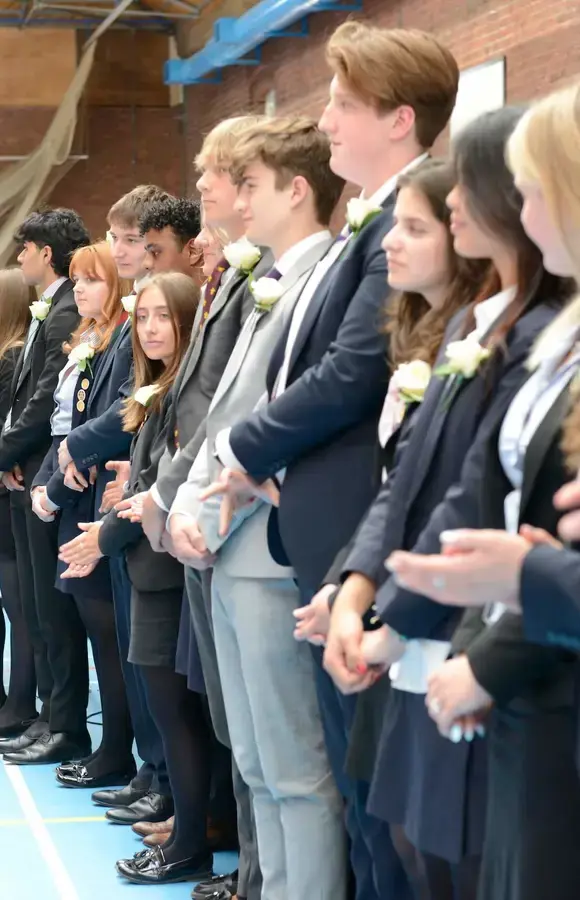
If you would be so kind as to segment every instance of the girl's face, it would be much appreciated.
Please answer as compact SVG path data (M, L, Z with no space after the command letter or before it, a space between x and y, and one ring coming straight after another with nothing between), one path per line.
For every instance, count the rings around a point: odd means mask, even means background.
M107 283L105 273L99 261L96 260L95 271L90 273L78 269L71 276L74 283L74 297L80 315L84 318L94 319L100 325L104 320L103 310L110 293L110 288Z
M203 262L202 269L204 276L209 277L212 273L217 265L222 254L222 249L217 236L204 225L195 240L195 246L203 252Z
M418 292L432 305L438 305L444 301L450 277L447 227L435 215L426 197L416 188L404 187L398 193L394 211L394 225L384 238L383 245L387 259L389 285L399 291Z
M457 184L447 197L447 205L451 212L451 223L450 227L454 240L454 250L460 256L471 259L494 259L498 251L498 241L491 233L486 231L471 213L469 206L467 192L463 185Z
M138 339L145 354L150 360L160 360L167 366L171 361L176 349L176 339L173 321L164 296L160 289L153 285L144 289L140 295L137 306L134 313Z
M521 219L523 227L529 237L542 252L544 268L553 274L563 276L572 276L575 272L574 263L565 242L561 231L556 225L540 183L516 179L516 185L523 199L523 206L521 214Z

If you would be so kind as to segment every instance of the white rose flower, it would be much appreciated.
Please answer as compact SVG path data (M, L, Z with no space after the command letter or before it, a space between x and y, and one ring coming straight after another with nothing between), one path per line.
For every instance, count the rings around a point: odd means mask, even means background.
M437 369L437 374L445 375L452 374L460 375L464 378L469 379L473 377L482 362L489 358L491 351L481 346L474 334L461 341L450 342L446 348L447 363Z
M136 391L133 396L136 402L146 407L147 407L152 398L159 390L159 385L156 384L143 386Z
M29 307L30 311L33 318L42 321L46 318L51 307L51 303L46 300L41 300L34 301Z
M373 218L383 211L381 207L367 200L360 198L353 198L347 202L347 211L346 216L347 222L352 232L357 233Z
M129 315L133 316L137 297L134 293L121 299L122 304L124 309Z
M230 266L238 269L246 273L250 273L261 257L261 251L246 238L244 237L234 243L230 243L224 247L223 253Z
M285 290L277 279L266 277L262 277L251 283L250 288L255 300L255 308L261 311L269 312L285 292Z
M72 363L76 363L79 370L81 371L85 371L89 362L93 357L95 353L94 347L88 342L81 342L70 351L68 359Z
M405 403L421 402L423 398L432 373L431 367L428 363L421 360L414 360L410 362L402 364L396 370L391 379L394 383L394 387L398 390L401 397Z

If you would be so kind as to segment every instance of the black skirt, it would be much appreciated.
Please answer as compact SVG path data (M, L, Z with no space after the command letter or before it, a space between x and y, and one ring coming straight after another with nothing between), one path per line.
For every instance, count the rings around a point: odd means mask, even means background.
M464 858L481 854L484 837L487 782L487 748L485 739L477 738L471 743L464 741L454 744L441 736L426 710L424 695L405 692L392 688L389 695L369 798L368 810L373 815L394 825L402 826L414 848L457 864Z
M576 713L573 705L535 713L524 711L514 703L510 709L498 711L493 716L489 739L489 786L488 817L478 900L578 900L580 896L580 782L575 765L576 733Z
M132 587L131 594L131 633L128 659L132 664L175 668L175 663L182 604L183 588L170 588L163 591L145 592Z

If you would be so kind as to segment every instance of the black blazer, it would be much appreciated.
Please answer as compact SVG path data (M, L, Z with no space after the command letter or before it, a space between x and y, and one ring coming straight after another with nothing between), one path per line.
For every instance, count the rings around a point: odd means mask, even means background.
M523 609L523 622L525 634L528 640L539 644L558 645L580 653L580 553L574 550L560 550L547 546L538 546L533 548L525 558L520 581L520 597Z
M498 705L505 705L518 697L518 705L525 709L531 704L536 708L549 708L574 704L577 655L557 647L539 646L526 641L521 616L506 613L492 626L486 628L480 610L468 610L453 639L453 652L466 652L476 680L490 693ZM543 528L555 535L560 514L554 507L552 499L555 492L569 477L560 450L561 426L570 408L569 391L567 387L561 393L531 440L525 457L520 514L520 522ZM498 454L499 424L481 457L466 464L463 481L467 489L473 493L481 510L481 527L504 528L503 499L512 487L503 472ZM544 595L544 601L549 607L551 600L551 591Z
M261 482L286 468L279 508L271 513L269 533L271 553L282 563L290 561L306 594L317 589L340 548L348 542L377 490L376 443L377 426L388 384L387 343L383 332L385 303L388 293L385 255L380 243L391 227L394 199L391 195L383 205L383 212L370 222L350 243L322 281L310 303L293 348L286 391L232 429L230 435L231 449L252 477ZM274 348L267 377L267 387L271 396L282 364L290 323Z
M160 591L182 587L184 583L184 566L168 553L157 553L153 551L140 525L118 517L114 509L106 515L99 534L99 547L105 556L118 556L125 552L128 572L132 584L137 590L147 592ZM171 398L168 394L164 399L161 410L148 418L134 440L131 457L131 471L126 496L132 496L140 492L149 490L156 480L158 465L166 445L167 430L171 425Z
M530 350L537 336L558 312L556 306L547 302L538 305L520 318L507 335L505 352L496 354L492 364L463 385L450 406L444 403L445 379L433 378L415 422L412 435L391 480L390 492L383 492L374 511L375 520L369 515L366 532L372 555L364 548L365 536L362 530L357 551L347 562L347 570L363 571L382 585L377 593L376 604L381 620L409 638L432 637L447 639L458 618L457 610L436 604L424 597L399 587L384 568L384 560L394 549L404 549L422 553L438 553L440 549L439 535L444 528L479 526L479 509L474 498L464 494L462 468L472 456L487 446L490 436L502 421L511 401L529 374L526 365Z
M40 324L25 362L22 348L12 382L9 405L12 409L11 426L9 431L0 437L0 471L10 470L18 462L24 474L26 488L30 488L31 482L51 443L50 418L53 411L53 396L59 373L66 361L66 356L62 348L79 323L79 315L74 298L72 282L68 279L57 289L47 316Z

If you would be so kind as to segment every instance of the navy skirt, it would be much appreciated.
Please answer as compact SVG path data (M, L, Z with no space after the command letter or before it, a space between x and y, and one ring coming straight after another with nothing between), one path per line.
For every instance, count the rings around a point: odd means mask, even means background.
M205 686L195 632L191 620L189 603L186 591L184 591L182 602L175 662L176 673L186 676L189 690L199 693L205 694Z
M388 697L368 804L368 812L392 825L402 826L408 838L416 849L444 859L451 863L459 863L465 856L481 855L484 836L487 795L487 741L477 736L471 744L465 741L455 744L440 736L435 724L428 715L425 705L425 696L391 689Z

